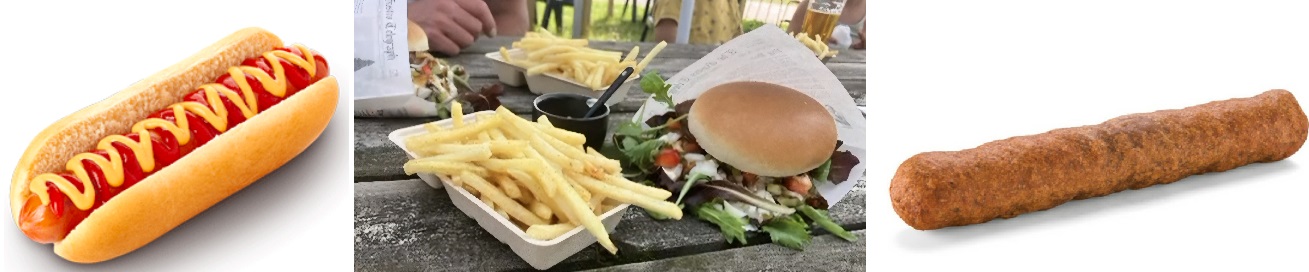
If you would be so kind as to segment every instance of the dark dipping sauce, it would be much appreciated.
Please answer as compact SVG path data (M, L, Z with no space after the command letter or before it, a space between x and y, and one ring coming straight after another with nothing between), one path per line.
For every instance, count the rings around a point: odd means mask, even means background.
M608 115L608 107L603 107L598 110L594 117L590 118L583 118L589 108L586 102L591 97L577 96L542 96L536 103L536 109L553 118L565 118L577 120L593 119Z
M593 99L592 97L567 93L555 93L539 96L534 102L533 120L544 114L555 127L582 134L586 137L585 146L600 150L602 146L608 130L609 108L602 104L593 117L583 118L589 109L587 101Z

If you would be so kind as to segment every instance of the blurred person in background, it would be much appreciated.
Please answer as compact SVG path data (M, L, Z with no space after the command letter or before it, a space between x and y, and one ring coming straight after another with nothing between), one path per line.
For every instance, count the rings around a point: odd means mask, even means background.
M499 35L522 36L530 27L527 11L527 4L535 4L529 0L408 0L408 18L422 27L427 34L431 50L446 55L455 55L475 42L481 34L491 37Z
M836 44L840 47L848 47L861 50L865 47L866 9L864 0L847 0L839 16L837 28L827 42ZM801 0L797 8L790 21L787 31L793 33L800 33L809 4L809 0ZM848 35L845 37L837 37L837 34L842 32L840 28L845 28L844 33Z
M696 0L692 17L690 34L688 44L721 44L743 33L742 28L742 4L740 0ZM680 16L680 9L683 0L653 0L653 18L655 23L654 32L654 42L662 41L670 43L675 43Z

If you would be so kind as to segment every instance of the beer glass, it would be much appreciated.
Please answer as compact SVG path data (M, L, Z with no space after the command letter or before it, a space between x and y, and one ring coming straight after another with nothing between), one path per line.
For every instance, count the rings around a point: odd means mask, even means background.
M844 0L810 0L807 11L803 20L802 30L810 36L819 35L818 41L825 42L833 31L837 23L845 2Z

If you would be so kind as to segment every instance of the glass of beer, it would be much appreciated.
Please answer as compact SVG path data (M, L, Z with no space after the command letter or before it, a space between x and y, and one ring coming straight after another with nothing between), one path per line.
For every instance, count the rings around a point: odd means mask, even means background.
M837 24L839 16L845 3L845 0L810 0L807 11L803 19L802 30L810 36L819 35L818 42L825 42L832 32Z

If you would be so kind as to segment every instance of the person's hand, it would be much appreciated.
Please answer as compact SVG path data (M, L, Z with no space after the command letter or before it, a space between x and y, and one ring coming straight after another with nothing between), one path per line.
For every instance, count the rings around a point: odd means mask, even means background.
M852 45L852 48L858 50L864 50L866 47L867 36L866 35L866 21L858 34L859 36L859 42Z
M454 55L459 53L460 49L468 47L475 41L479 34L484 33L490 36L495 36L496 24L488 7L484 1L480 0L419 0L409 4L408 9L408 18L423 27L428 37L430 47L433 51L447 55Z

